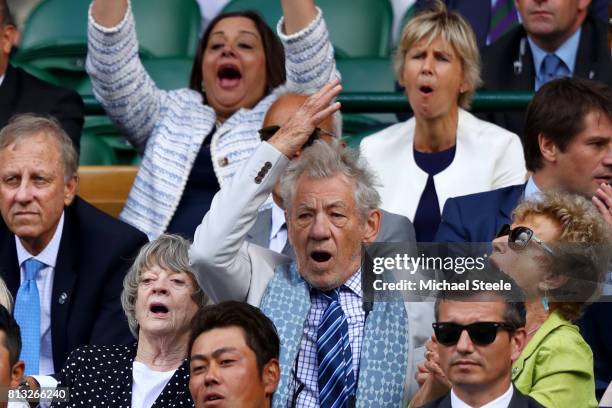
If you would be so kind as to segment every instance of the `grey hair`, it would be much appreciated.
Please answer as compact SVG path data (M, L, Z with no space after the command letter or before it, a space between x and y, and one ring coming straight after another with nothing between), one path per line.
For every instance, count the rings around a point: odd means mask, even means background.
M476 90L482 83L481 74L481 60L475 34L470 25L459 13L448 11L444 3L439 0L435 0L430 8L418 13L407 23L402 32L397 51L394 60L394 66L397 80L402 83L402 75L404 68L406 55L410 49L422 40L427 40L427 45L437 38L441 38L453 47L461 61L464 79L469 85L469 89L459 95L458 104L463 108L468 108Z
M43 134L55 140L58 144L64 167L64 176L66 181L77 175L78 167L78 155L72 141L60 124L55 118L48 116L44 116L32 114L19 114L12 117L9 122L0 132L0 150L5 149L13 144L17 144L34 137Z
M8 311L12 313L13 305L13 297L2 278L0 278L0 305L4 306Z
M137 299L138 288L142 273L156 266L160 267L174 273L185 273L190 276L194 287L194 291L191 296L196 305L200 308L207 304L208 298L198 284L194 272L190 266L188 252L190 245L189 241L177 235L162 234L155 240L148 243L141 248L132 266L126 275L123 282L123 290L121 294L121 301L124 312L127 318L130 330L134 336L138 338L139 325L136 316L135 306Z
M348 147L344 147L339 140L335 139L328 143L316 140L312 146L305 148L299 158L292 160L283 174L280 181L280 193L286 210L290 210L298 181L302 175L317 179L329 178L341 173L354 181L354 197L356 206L363 221L367 218L369 211L380 206L380 197L374 186L379 184L375 176L364 159L359 157L358 152Z

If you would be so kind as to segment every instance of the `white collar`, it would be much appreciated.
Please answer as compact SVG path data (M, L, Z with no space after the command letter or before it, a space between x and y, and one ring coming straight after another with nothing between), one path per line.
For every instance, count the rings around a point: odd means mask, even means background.
M15 235L16 246L19 265L22 265L27 259L34 258L48 266L55 268L58 253L64 224L64 211L61 216L54 234L52 238L48 244L38 255L34 256L27 251L21 242L19 238Z
M1 86L5 76L3 73L1 76L0 74L0 86Z
M508 408L512 398L514 390L512 383L511 383L507 391L499 397L494 400L487 403L479 408ZM454 408L474 408L463 401L454 393L454 389L451 389L451 407Z
M526 200L537 201L541 201L542 197L542 193L541 189L537 186L533 178L533 176L530 176L527 182L524 193L524 197Z
M271 218L270 239L276 236L286 222L284 210L280 208L273 200L271 208Z

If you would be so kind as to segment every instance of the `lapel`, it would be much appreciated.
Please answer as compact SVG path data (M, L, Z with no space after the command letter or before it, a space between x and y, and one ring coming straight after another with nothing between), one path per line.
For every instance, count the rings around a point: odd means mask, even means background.
M247 241L248 241L265 248L268 248L269 244L270 231L272 223L272 209L270 208L259 212L255 223L252 227L247 234Z
M558 327L566 325L572 326L572 324L563 318L558 311L554 311L536 332L534 336L527 344L517 359L513 364L512 371L512 380L514 383L523 371L527 362L535 352L539 349L540 345L552 331L556 330Z
M131 407L133 375L133 366L132 364L136 355L137 343L134 343L129 350L131 358L125 360L126 364L118 367L112 371L112 377L108 375L109 380L108 385L104 385L103 400L108 407Z
M55 367L58 371L61 367L58 366L60 357L71 351L66 349L68 343L67 339L69 335L67 324L73 298L73 291L77 277L79 261L79 250L78 245L79 239L78 228L79 221L76 212L78 197L70 206L65 207L64 227L58 253L54 275L51 302L51 317L52 345Z
M508 406L508 408L528 408L529 406L527 398L513 385L513 395L511 400Z
M15 236L8 229L0 217L0 275L4 280L14 299L15 299L20 283L20 272L15 243Z
M587 15L587 18L582 25L582 31L580 35L580 39L578 49L576 56L574 76L590 79L594 78L589 76L590 72L595 73L595 69L598 68L596 58L599 48L599 43L597 40L597 35L594 31L595 28L591 17Z
M522 60L522 69L519 75L514 72L514 66L510 66L510 69L513 70L513 74L509 77L510 83L504 87L507 89L519 89L534 90L536 71L534 64L533 56L527 37L526 33L522 26L519 26L518 29L520 33L516 49L516 58L518 58L521 41L525 41L525 51Z
M8 64L4 79L0 87L0 124L7 123L9 119L13 114L16 105L17 91L17 70Z
M512 222L512 212L517 206L521 200L524 194L526 183L520 188L513 188L506 192L501 200L498 217L496 219L495 233L497 233L503 224L510 223Z
M192 401L190 395L185 395L190 392L188 387L189 369L188 360L185 360L181 366L177 369L151 407L152 408L166 408L170 406L183 406L183 402L186 400Z

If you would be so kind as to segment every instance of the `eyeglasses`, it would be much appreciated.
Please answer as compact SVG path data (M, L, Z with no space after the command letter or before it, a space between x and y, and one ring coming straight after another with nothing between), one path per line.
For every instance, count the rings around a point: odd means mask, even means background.
M316 127L311 134L306 142L303 146L303 148L310 146L315 142L313 141L320 139L321 135L326 135L331 137L335 136L331 133L326 131L318 127ZM258 131L260 138L262 142L268 141L281 127L277 125L272 125L263 128Z
M538 238L530 228L521 226L512 229L509 224L504 224L496 235L496 238L508 235L508 243L511 248L515 250L522 250L526 248L530 241L534 241L551 254L553 254L553 250L545 242Z
M496 338L499 329L504 329L511 332L515 330L514 326L510 324L501 322L478 322L467 325L461 325L454 323L433 323L432 325L438 342L445 346L452 346L457 344L462 333L466 329L472 342L478 345L488 345L494 342Z

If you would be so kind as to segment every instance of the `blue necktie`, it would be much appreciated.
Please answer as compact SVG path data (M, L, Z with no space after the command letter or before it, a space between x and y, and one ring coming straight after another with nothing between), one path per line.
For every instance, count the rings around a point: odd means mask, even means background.
M319 398L321 408L347 407L350 396L355 394L356 383L352 365L352 356L348 332L348 325L346 317L339 302L339 289L327 292L320 292L329 303L322 317L318 327L317 346Z
M543 74L542 79L542 85L552 80L570 75L568 68L567 70L564 63L556 54L547 54L542 63L542 70Z
M36 278L41 269L46 265L33 258L24 261L25 278L18 290L15 305L14 316L21 329L22 347L21 354L21 358L25 363L26 375L35 375L39 373L40 346L40 299L38 289L36 283Z

